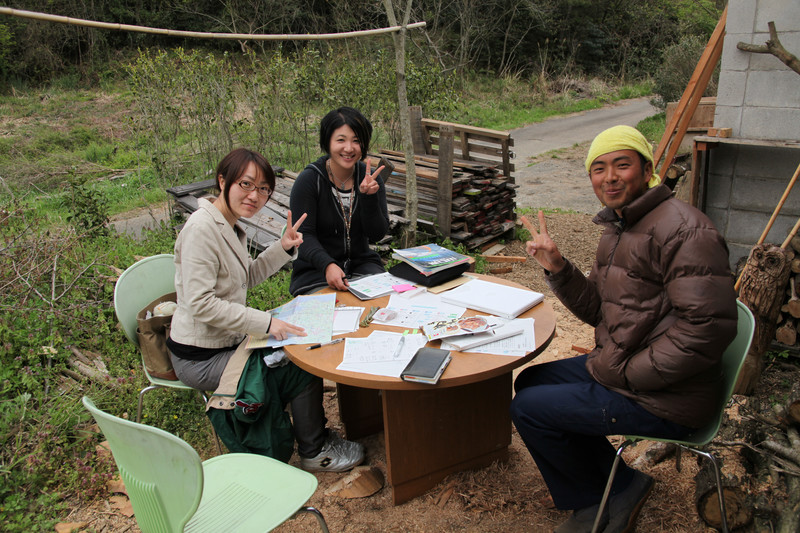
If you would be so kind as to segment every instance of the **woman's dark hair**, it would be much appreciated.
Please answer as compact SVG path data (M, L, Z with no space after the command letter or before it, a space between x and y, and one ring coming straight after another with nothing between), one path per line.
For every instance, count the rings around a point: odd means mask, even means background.
M361 148L361 160L365 159L368 151L372 132L372 126L369 120L359 111L350 107L341 107L331 111L322 119L320 126L320 147L326 153L330 154L330 140L335 130L345 125L349 126L353 130L357 137Z
M215 184L219 189L219 182L218 177L222 176L224 183L224 198L229 210L231 207L229 201L229 192L231 188L244 173L250 162L253 162L260 173L266 181L271 191L274 191L275 185L275 175L270 164L264 156L257 152L244 148L237 148L232 151L221 160L216 170Z

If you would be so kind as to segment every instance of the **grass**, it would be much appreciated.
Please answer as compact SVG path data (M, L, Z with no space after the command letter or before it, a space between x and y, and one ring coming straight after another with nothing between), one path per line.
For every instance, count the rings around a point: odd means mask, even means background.
M619 87L610 87L598 81L584 84L579 92L574 88L567 88L553 95L550 90L542 91L536 90L536 86L524 80L506 79L507 80L476 81L471 84L462 101L462 107L448 119L456 122L467 123L475 126L504 131L543 121L551 117L600 108L612 102L649 95L653 85L647 82Z

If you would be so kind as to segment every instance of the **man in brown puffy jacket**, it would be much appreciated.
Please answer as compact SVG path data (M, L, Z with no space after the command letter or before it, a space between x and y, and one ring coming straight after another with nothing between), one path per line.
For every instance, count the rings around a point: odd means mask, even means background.
M539 212L539 233L524 219L532 235L526 250L545 268L547 283L559 299L579 318L595 327L595 348L587 355L531 366L517 377L511 417L547 484L556 507L575 511L556 532L590 532L616 454L606 435L629 434L679 439L711 419L720 393L721 355L736 333L737 310L726 244L709 219L700 211L675 198L653 171L652 147L636 129L618 125L595 137L585 163L594 191L605 207L593 220L605 228L588 278L562 255L548 234L543 213ZM599 530L608 533L633 531L638 514L653 487L653 477L621 464Z

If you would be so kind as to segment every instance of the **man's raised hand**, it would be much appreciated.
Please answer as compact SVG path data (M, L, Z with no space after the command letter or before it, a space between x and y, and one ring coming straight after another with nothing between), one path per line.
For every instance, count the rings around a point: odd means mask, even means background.
M556 273L563 269L566 263L555 243L548 234L544 213L540 210L538 213L539 226L540 230L538 233L528 219L523 215L520 219L523 225L531 233L531 240L526 242L526 249L527 253L536 259L541 266L552 273Z

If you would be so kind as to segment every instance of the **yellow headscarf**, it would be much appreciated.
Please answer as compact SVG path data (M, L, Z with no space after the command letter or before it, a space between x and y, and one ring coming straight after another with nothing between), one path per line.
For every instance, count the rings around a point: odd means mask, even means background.
M648 184L648 188L654 187L660 184L661 180L655 172L655 165L652 147L645 137L637 130L632 127L624 125L618 125L605 130L596 136L591 145L585 163L586 171L589 172L591 165L597 157L601 156L608 153L620 150L634 150L639 153L653 165L653 174Z

